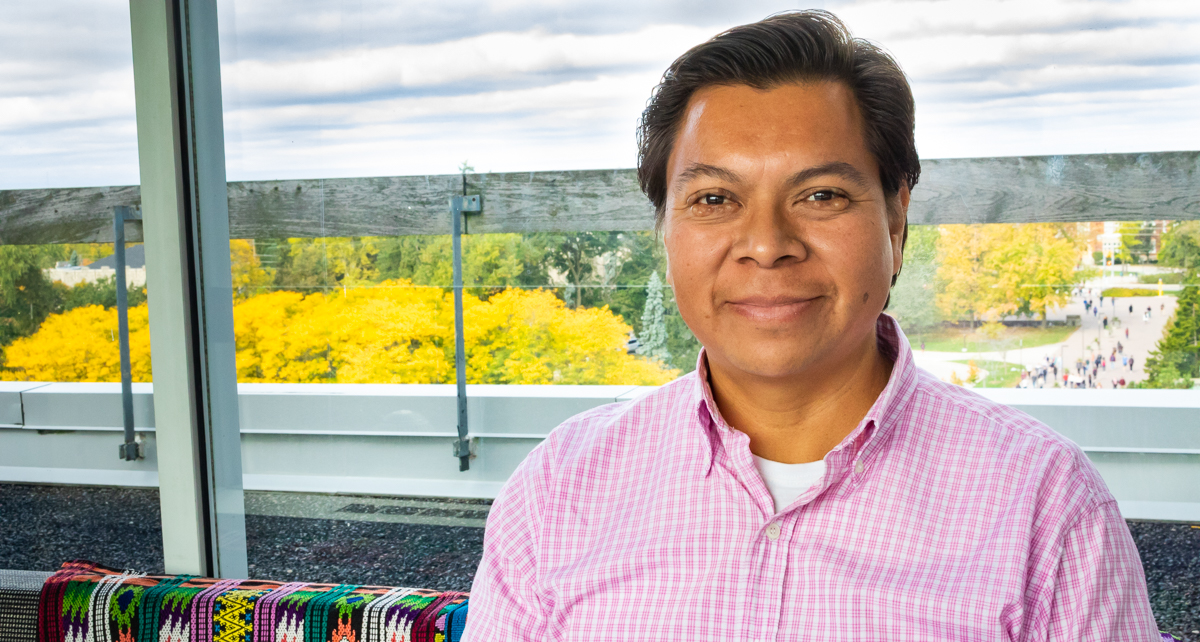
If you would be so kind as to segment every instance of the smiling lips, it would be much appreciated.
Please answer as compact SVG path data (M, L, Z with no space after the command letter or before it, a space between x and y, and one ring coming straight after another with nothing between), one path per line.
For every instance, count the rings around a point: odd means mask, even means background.
M751 296L727 301L727 305L736 313L750 320L759 322L774 323L786 322L794 320L804 313L816 301L817 297L781 296Z

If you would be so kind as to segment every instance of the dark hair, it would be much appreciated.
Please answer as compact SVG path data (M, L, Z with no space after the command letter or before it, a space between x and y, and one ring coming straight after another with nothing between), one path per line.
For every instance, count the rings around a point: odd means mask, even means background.
M763 90L789 82L839 81L851 89L861 113L867 147L877 163L884 194L894 196L904 184L911 190L917 183L921 167L914 143L914 103L910 87L901 68L889 54L865 40L853 38L846 26L833 14L818 10L777 14L755 23L735 27L687 51L668 67L643 113L638 132L639 157L638 170L639 185L655 206L656 225L662 224L667 191L667 163L692 94L701 88L717 85L744 85ZM907 222L903 239L907 240Z

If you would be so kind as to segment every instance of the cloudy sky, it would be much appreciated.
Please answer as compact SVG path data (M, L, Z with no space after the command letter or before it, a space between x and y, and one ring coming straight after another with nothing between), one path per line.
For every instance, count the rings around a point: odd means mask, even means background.
M466 160L479 172L632 167L635 161L634 130L638 115L662 70L681 52L726 28L799 6L767 1L647 0L219 0L228 175L231 180L452 173ZM1195 0L1088 1L1048 0L831 1L812 4L838 13L856 34L891 50L910 76L918 104L917 145L924 158L1190 150L1200 149L1200 3ZM8 2L0 14L0 189L137 183L138 176L127 0Z

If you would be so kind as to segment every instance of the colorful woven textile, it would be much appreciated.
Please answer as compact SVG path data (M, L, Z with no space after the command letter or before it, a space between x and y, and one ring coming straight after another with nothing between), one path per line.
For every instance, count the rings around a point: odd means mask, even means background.
M38 603L38 642L458 642L465 624L468 593L422 589L201 578L186 576L157 576L117 570L86 561L68 562L43 584Z

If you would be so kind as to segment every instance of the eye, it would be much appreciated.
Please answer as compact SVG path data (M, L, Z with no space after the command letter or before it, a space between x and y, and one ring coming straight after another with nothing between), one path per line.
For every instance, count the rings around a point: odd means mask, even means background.
M727 197L719 194L708 194L701 197L700 202L705 205L714 206L724 205L727 201Z
M830 188L817 188L803 196L801 202L809 207L818 209L824 211L839 211L847 208L850 204L850 200L847 195L839 190Z

